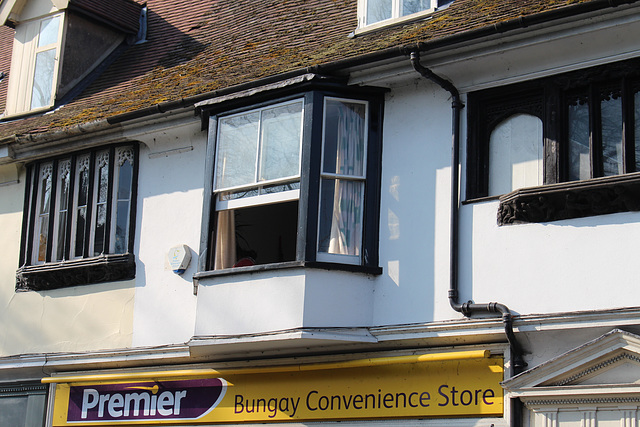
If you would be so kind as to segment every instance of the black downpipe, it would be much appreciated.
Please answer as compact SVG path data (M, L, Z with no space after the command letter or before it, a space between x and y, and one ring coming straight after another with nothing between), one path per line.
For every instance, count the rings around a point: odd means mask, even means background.
M411 51L410 57L413 68L425 78L432 81L451 94L452 100L452 120L451 203L450 236L450 278L449 299L451 307L456 311L468 317L475 313L501 313L505 332L510 347L512 362L512 377L522 372L526 366L523 357L523 351L513 332L513 321L511 312L506 305L495 302L480 304L469 302L459 303L458 281L459 247L459 192L460 122L460 112L464 107L458 90L451 82L437 75L427 68L421 65L419 51ZM511 399L511 412L510 426L514 427L522 425L521 419L522 409L519 399Z

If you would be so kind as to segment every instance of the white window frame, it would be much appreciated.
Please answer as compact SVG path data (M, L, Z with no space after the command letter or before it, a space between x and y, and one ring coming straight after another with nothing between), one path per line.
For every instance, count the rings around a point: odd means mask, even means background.
M45 17L20 23L16 28L13 47L6 110L6 117L32 111L36 112L48 109L54 104L59 77L60 58L62 57L62 43L65 25L65 13L55 13ZM51 89L50 102L40 107L32 109L31 106L37 53L56 48ZM45 20L60 18L56 42L43 46L38 46L41 25Z
M255 189L261 192L262 188L274 185L300 182L302 162L302 151L305 110L303 98L298 98L293 100L244 111L239 113L224 116L223 119L245 115L256 112L260 114L260 118L258 124L258 139L254 182L247 184L235 186L224 187L217 189L217 162L214 169L213 180L213 191L216 202L215 207L216 211L228 210L246 207L277 203L281 202L298 200L300 196L300 189L265 194L228 200L221 200L222 193L231 193L244 190L251 190ZM260 152L262 148L262 113L266 110L287 105L292 105L297 103L301 104L300 131L300 136L298 148L298 170L296 175L269 180L259 180ZM217 130L216 142L221 140L221 127L219 126ZM219 158L220 144L217 143L215 159Z
M364 185L361 195L361 206L365 206L365 199L367 180L367 176L369 129L368 123L370 122L369 111L370 106L368 101L349 98L330 97L326 96L323 101L322 145L320 173L320 185L322 189L322 179L345 180L360 182ZM324 164L326 144L326 133L327 105L328 101L335 101L356 104L361 104L365 106L364 129L363 166L362 175L350 175L324 172ZM360 255L350 255L329 253L320 251L317 243L316 248L316 260L323 262L330 262L359 265L361 262L363 246L361 241ZM319 242L321 226L321 222L319 217L317 231L317 241ZM361 222L365 222L364 213L361 210ZM321 195L321 190L320 194L319 207L322 204Z
M369 23L367 13L369 0L358 0L358 27L355 31L356 34L373 30L399 23L416 19L432 13L437 10L438 0L429 0L430 6L424 10L411 14L403 16L402 13L402 0L392 0L392 15L390 18L379 21L373 23Z

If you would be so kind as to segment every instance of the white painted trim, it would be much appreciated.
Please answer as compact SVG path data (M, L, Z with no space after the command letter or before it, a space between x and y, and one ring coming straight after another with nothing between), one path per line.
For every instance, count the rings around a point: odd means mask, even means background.
M300 189L292 190L274 193L264 194L256 196L235 199L222 201L218 200L216 202L216 211L235 209L252 206L259 206L269 204L298 200L300 196Z

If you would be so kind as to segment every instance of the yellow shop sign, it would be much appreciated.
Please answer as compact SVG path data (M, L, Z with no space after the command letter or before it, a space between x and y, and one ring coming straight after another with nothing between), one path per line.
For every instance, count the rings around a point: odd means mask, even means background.
M489 351L470 351L358 360L338 363L267 367L219 371L203 369L44 378L43 383L56 383L53 426L197 424L258 422L440 417L503 416L503 393L500 383L503 379L503 357L491 357Z

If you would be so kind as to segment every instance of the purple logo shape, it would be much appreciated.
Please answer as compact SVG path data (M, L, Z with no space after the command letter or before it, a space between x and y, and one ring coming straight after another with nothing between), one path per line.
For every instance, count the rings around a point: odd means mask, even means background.
M220 403L226 392L227 382L220 378L168 381L155 381L115 384L105 384L74 386L70 386L69 404L67 422L88 422L103 421L107 422L141 420L195 420L210 412Z

